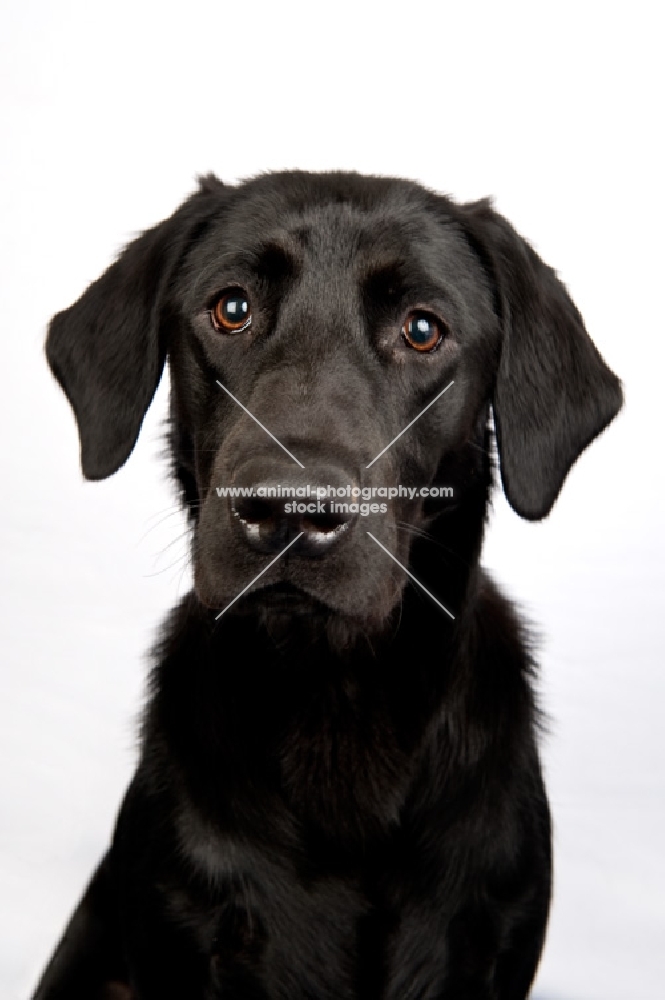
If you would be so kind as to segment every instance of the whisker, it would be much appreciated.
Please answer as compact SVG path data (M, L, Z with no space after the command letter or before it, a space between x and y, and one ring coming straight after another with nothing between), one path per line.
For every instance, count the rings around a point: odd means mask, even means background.
M446 545L425 529L402 521L396 521L396 527L397 529L428 541L435 546L448 554L455 554L453 549Z
M162 515L155 523L149 526L139 538L138 543L142 544L149 535L163 524L170 518L180 513L186 518L186 512L183 508L179 506Z
M166 566L153 572L145 573L143 578L150 579L164 574L164 573L177 567L182 563L183 567L181 574L181 581L184 571L186 570L189 559L189 555L183 553Z

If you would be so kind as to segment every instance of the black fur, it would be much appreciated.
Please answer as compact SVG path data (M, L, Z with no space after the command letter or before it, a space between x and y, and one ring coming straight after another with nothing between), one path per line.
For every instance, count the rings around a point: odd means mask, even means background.
M111 845L36 992L36 1000L88 998L282 1000L517 1000L529 992L543 942L550 895L550 824L537 753L531 655L518 617L478 565L491 477L489 415L493 406L504 489L515 510L529 519L546 516L573 461L620 409L621 386L599 356L561 282L487 202L461 206L405 181L338 174L291 173L264 176L231 188L210 176L171 218L136 240L74 306L54 318L47 342L48 359L78 418L84 475L95 480L112 474L129 457L167 356L172 380L172 446L174 466L192 522L195 587L169 618L155 659L138 770L124 801ZM219 619L215 617L267 564L276 529L255 545L235 507L216 495L215 486L257 481L452 486L454 499L396 499L385 514L354 518L337 542L315 553L312 529ZM209 311L222 290L245 288L253 311L250 330L230 336L213 330ZM406 315L416 308L438 318L445 334L437 351L419 354L399 334ZM215 384L220 380L307 468L303 471ZM456 618L452 620L366 535L369 529ZM452 379L454 385L368 470L370 461ZM287 534L308 526L275 518Z

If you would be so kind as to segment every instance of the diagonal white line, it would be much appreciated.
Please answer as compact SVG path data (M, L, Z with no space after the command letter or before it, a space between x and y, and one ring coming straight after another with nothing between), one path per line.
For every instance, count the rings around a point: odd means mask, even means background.
M369 468L420 418L450 387L455 382L452 380L431 402L427 404L413 420L377 455L375 457L365 468Z
M257 574L253 579L219 614L215 616L215 620L218 620L244 593L264 574L282 557L289 548L297 542L304 532L301 531L266 567Z
M369 536L417 585L454 621L456 617L446 608L441 603L406 567L401 564L389 550L373 535L367 530Z
M303 464L262 424L224 385L217 379L216 382L227 394L238 405L290 456L301 468L305 468Z

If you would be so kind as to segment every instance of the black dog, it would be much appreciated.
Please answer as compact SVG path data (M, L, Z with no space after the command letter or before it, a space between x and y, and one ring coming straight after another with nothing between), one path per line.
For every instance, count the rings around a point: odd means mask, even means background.
M176 1000L519 1000L529 992L543 942L550 895L550 824L537 753L531 657L518 617L478 565L491 479L489 406L493 408L503 489L516 512L533 520L547 515L574 460L621 408L620 384L601 359L558 277L486 202L458 205L408 182L350 174L269 174L232 188L209 176L173 216L135 241L77 303L51 321L47 357L77 416L85 477L98 480L114 473L129 456L167 358L172 372L172 461L193 526L194 590L171 615L158 651L144 723L140 765L121 809L114 838L34 996L41 1000L111 997ZM307 485L329 487L325 501L286 502L277 487L303 494ZM452 487L452 498L414 493L430 487ZM379 503L388 487L401 495Z

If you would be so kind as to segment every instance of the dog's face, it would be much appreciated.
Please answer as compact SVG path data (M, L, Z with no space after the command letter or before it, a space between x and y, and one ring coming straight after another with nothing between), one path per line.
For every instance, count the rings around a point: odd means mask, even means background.
M407 187L356 183L342 201L347 184L330 182L271 188L269 199L261 187L233 195L191 250L174 289L178 318L170 337L172 383L178 421L191 435L190 452L200 505L194 577L200 598L211 607L222 608L301 531L297 545L256 583L259 591L284 582L347 616L379 624L398 600L405 576L366 533L369 529L403 563L408 563L411 534L397 530L399 524L420 525L423 499L393 498L380 513L381 488L431 486L443 456L473 437L477 416L489 394L499 348L490 284L454 218ZM303 513L285 511L294 501L281 498L219 498L217 487L296 488L309 485L314 495L299 499ZM451 380L451 392L425 413L375 464L368 465ZM316 498L316 488L361 489L361 497ZM249 410L251 417L219 386L217 379ZM270 430L293 458L277 444L256 421Z
M137 240L75 306L53 319L48 342L49 361L75 409L81 434L83 471L90 479L112 474L129 455L167 355L170 363L176 461L195 520L194 583L203 603L221 610L281 552L236 611L261 599L303 611L315 603L371 629L380 627L397 603L407 575L370 537L369 531L406 567L413 534L454 508L488 471L483 445L489 404L493 403L504 487L511 503L521 515L537 519L548 512L575 457L619 410L620 384L601 360L563 286L521 238L485 202L462 207L407 182L348 175L265 175L233 189L211 178L171 218ZM435 502L414 494L385 498L383 490L432 488L451 487L454 495ZM310 497L277 496L278 490L302 490L310 485ZM219 495L227 488L254 490L255 497Z

